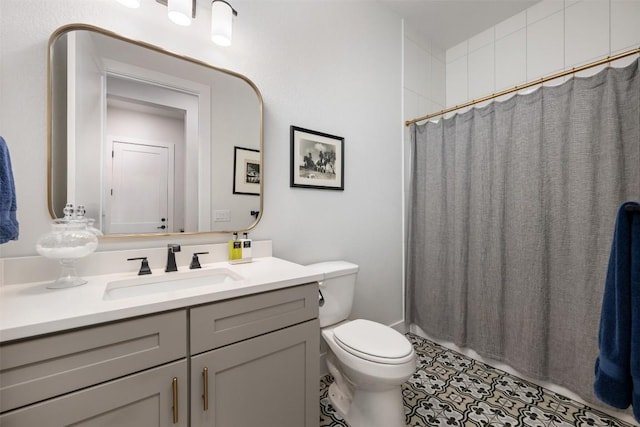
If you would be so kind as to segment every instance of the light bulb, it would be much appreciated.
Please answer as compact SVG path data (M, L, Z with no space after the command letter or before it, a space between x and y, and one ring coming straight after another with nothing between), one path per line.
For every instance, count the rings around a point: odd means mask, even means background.
M168 17L175 23L182 26L188 26L191 24L192 8L192 4L191 0L168 0Z
M227 2L219 0L214 0L211 6L212 10L211 27L211 38L213 42L221 46L230 46L232 38L232 27L233 9Z

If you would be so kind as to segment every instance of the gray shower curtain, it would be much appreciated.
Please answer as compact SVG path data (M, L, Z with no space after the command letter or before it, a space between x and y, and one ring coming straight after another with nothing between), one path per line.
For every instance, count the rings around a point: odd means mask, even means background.
M640 80L638 61L622 69L609 68L590 78L576 78L556 87L544 87L529 95L520 95L434 123L412 126L412 173L407 260L407 319L436 338L449 340L496 360L503 361L525 374L567 387L594 402L592 390L601 302L617 207L623 200L640 199Z

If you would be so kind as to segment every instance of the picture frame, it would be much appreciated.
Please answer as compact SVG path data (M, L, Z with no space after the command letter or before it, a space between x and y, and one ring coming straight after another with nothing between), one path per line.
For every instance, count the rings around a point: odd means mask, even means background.
M234 149L234 162L233 185L233 194L252 195L260 195L261 179L261 167L260 150L245 148L236 146Z
M335 190L344 190L344 138L291 125L290 130L291 158L290 187L296 187Z

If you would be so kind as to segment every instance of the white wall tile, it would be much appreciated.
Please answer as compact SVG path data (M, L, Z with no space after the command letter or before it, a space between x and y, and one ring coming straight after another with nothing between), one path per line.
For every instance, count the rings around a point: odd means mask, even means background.
M625 67L638 60L638 56L636 55L632 55L624 58L619 59L610 63L612 67L621 68ZM640 44L640 38L637 43Z
M588 77L596 74L600 72L605 69L608 65L601 65L599 66L594 67L575 73L574 75L568 76L567 75L567 80L572 77Z
M418 93L419 83L420 63L420 59L422 51L414 41L405 37L404 56L404 87L412 90Z
M478 103L473 106L473 108L478 109L480 109L489 105L493 102L492 98L491 100L483 101Z
M446 51L446 62L447 64L456 60L468 54L468 41L465 41L451 48Z
M494 42L495 36L495 29L496 28L492 27L474 36L468 40L468 52L470 53L479 49L485 46Z
M540 85L536 85L528 87L519 91L518 90L518 95L524 95L529 94L534 92L542 87L542 85L538 84Z
M496 41L495 52L495 68L496 74L495 81L496 91L498 91L527 82L527 68L526 47L527 43L526 34L526 29L524 28Z
M530 80L542 77L553 72L559 71L564 68L564 48L563 44L564 36L564 12L559 12L527 26L527 80Z
M588 1L581 1L565 9L565 67L571 67L595 59L606 56L609 52L609 0L590 0ZM640 22L636 21L636 25L640 25Z
M496 100L498 102L503 102L507 100L516 95L516 92L512 92L510 93L496 97L495 101Z
M446 61L446 51L437 47L433 45L432 46L431 51L432 57L443 63L447 62Z
M570 76L565 76L544 82L544 86L557 86L562 84L566 81L572 77Z
M432 101L428 99L424 98L420 98L419 101L419 111L420 111L416 117L423 116L430 114L436 113L441 110L442 110L442 108L438 108L440 107Z
M430 99L440 99L443 104L444 95L440 94L445 92L441 87L444 83L445 75L444 64L440 61L411 41L406 41L405 46L405 78L404 87L409 89L421 96ZM437 76L433 77L434 71Z
M432 63L431 55L427 52L421 51L419 58L418 93L423 96L429 98L431 97L430 91L431 71L431 61Z
M468 57L468 95L470 99L477 99L492 94L495 90L494 80L495 76L494 44L492 43L470 53Z
M564 0L544 0L538 3L537 3L526 10L527 18L527 25L529 25L547 17L564 9Z
M640 0L611 0L611 51L615 52L628 49L640 47Z
M432 43L428 40L426 36L420 32L420 30L412 26L405 21L404 28L404 32L405 38L409 38L419 46L423 50L430 52L432 47Z
M437 59L433 56L431 64L431 76L430 89L431 99L440 106L444 106L446 103L446 70L444 62Z
M464 56L452 62L451 62L446 65L446 103L447 107L463 103L468 100L467 71L467 56Z
M445 108L426 98L420 96L410 91L405 90L405 104L404 121L413 120L428 115L436 113L444 109ZM405 131L405 136L409 136L406 133Z
M404 111L403 120L410 120L422 115L422 114L419 108L419 98L418 94L410 90L405 88L404 91L404 97L403 101L404 105Z
M527 23L526 14L526 10L517 14L512 17L505 20L495 26L495 36L496 40L506 36L519 30L526 27Z

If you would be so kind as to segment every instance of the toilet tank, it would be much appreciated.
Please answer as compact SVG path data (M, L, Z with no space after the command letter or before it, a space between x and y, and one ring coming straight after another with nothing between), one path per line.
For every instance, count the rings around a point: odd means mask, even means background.
M316 273L323 274L324 279L319 282L320 286L320 291L324 299L324 303L319 309L319 319L320 327L323 327L338 323L349 318L353 301L358 265L343 261L329 261L306 266Z

